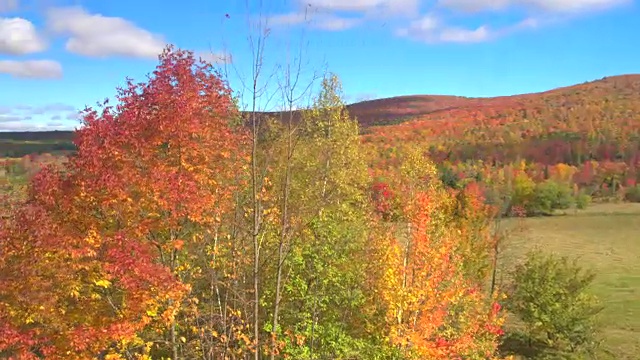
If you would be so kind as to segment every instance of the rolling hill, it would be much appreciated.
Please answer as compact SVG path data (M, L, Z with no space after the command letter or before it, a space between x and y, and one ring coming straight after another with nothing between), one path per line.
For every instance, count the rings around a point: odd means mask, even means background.
M520 159L549 164L559 163L578 164L590 159L622 161L629 163L640 161L640 75L625 75L605 78L595 81L540 93L488 98L476 98L463 100L445 109L427 110L401 123L382 126L371 126L363 130L365 143L373 145L379 153L386 149L409 144L421 146L437 160L460 161L476 159L504 162L509 162Z
M616 133L627 127L633 135L640 126L640 73L607 77L598 80L537 93L487 98L474 98L439 95L420 95L402 96L364 101L348 105L347 108L351 115L356 117L363 128L366 141L379 141L379 137L395 137L397 141L422 141L436 137L443 139L455 137L459 139L469 137L472 131L475 142L503 142L507 139L524 139L560 132L588 132L594 129ZM17 156L33 151L46 152L49 146L53 150L67 150L67 146L60 144L69 143L73 136L71 131L45 131L41 132L0 132L0 153ZM275 116L279 113L268 113Z

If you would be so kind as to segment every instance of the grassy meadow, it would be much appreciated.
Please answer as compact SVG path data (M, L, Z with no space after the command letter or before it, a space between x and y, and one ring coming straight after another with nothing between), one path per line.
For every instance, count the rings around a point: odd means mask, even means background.
M505 244L501 260L503 268L510 268L528 251L538 247L545 251L579 258L581 266L593 268L597 275L592 290L600 299L605 307L600 316L603 342L598 355L598 359L611 359L628 360L640 358L640 204L635 203L605 204L594 204L587 209L576 213L569 211L564 215L508 220L507 226L518 226L519 230Z

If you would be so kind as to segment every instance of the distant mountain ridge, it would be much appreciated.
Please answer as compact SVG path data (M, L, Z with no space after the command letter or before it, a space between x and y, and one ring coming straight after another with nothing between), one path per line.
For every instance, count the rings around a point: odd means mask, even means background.
M347 105L347 109L352 116L356 117L363 128L398 124L412 120L425 120L431 117L439 117L447 113L461 113L496 108L516 108L523 109L532 108L565 106L569 107L573 104L582 102L586 99L600 99L608 101L640 101L640 74L627 74L608 77L575 85L557 88L542 92L484 98L443 95L407 95L363 101ZM42 141L70 141L73 137L73 131L22 131L20 132L0 132L0 140L27 141L37 140ZM284 113L270 112L269 114L277 116ZM294 116L299 117L300 113L296 111Z

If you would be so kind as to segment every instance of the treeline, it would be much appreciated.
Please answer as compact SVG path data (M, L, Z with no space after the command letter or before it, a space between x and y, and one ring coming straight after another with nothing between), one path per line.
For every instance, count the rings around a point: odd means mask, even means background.
M61 155L67 154L75 151L75 145L71 142L60 141L50 142L33 142L11 141L6 141L0 140L0 158L4 157L7 158L18 158L34 154L38 154L53 153Z
M586 161L578 167L562 163L551 165L539 163L529 163L523 160L502 166L496 166L480 161L471 161L455 164L446 162L439 165L442 180L448 187L459 188L470 182L480 183L488 203L493 204L503 204L504 215L511 215L513 209L524 209L526 214L530 216L552 214L554 210L564 210L574 207L583 210L591 201L606 202L640 202L640 187L638 183L640 175L636 167L623 162L601 161Z
M487 204L500 208L500 216L528 216L551 215L556 210L583 209L592 202L640 202L640 173L637 164L631 164L621 161L586 161L578 166L559 163L551 165L520 160L500 165L491 162L479 160L469 160L464 162L452 162L448 161L436 162L440 179L445 186L454 189L462 189L471 184L477 184ZM377 180L371 188L377 199L385 198L385 205L377 204L383 208L382 213L390 212L384 217L391 217L397 202L389 193L388 174L400 166L399 156L407 146L388 148L386 152L374 156L371 165Z
M490 228L492 212L474 186L452 191L439 182L436 166L416 151L404 153L394 184L403 205L395 222L384 221L375 212L370 191L372 180L356 123L344 110L337 77L327 76L311 110L304 111L303 122L293 123L251 115L252 128L241 127L230 91L209 65L196 63L190 53L168 48L147 84L132 84L119 91L117 109L108 105L82 113L85 126L76 133L77 152L64 163L53 163L36 172L28 182L24 200L19 200L0 225L0 357L19 359L250 359L397 359L454 358L485 359L497 356L503 318L498 303L500 291L489 287L495 238Z
M20 131L4 132L0 132L0 140L21 141L47 141L51 142L60 141L64 141L71 142L73 139L73 131L57 131Z
M73 143L73 132L69 131L34 131L32 132L0 132L0 157L17 158L35 154L53 153L60 154L65 154L74 151L75 147Z

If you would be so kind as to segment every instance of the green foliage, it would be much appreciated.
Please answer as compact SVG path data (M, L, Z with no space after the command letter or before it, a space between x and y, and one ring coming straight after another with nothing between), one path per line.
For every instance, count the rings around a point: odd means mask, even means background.
M513 181L512 194L511 201L513 206L521 206L526 207L531 201L534 195L536 188L536 183L525 173L523 172L516 175L515 179Z
M524 263L517 266L512 274L513 278L506 307L511 312L526 326L524 334L530 347L536 344L543 347L542 353L555 354L556 358L571 354L583 356L591 352L597 345L597 335L596 316L602 309L597 298L586 291L596 275L590 271L584 271L575 260L571 261L566 257L559 257L543 254L540 250L528 253Z
M626 201L640 203L640 185L636 185L634 186L628 187L625 191L624 198Z
M534 191L532 200L527 209L530 214L550 214L557 209L562 210L570 208L574 202L571 189L568 185L551 180L546 180L546 181L536 184Z
M579 191L575 198L575 203L576 209L580 209L581 210L586 209L589 204L591 203L592 199L590 195L583 191Z
M512 207L519 207L523 208L528 216L547 215L551 215L554 210L564 210L570 208L575 202L570 185L567 183L560 182L550 179L544 181L536 184L526 173L522 172L517 175L513 181L511 201Z
M460 189L461 185L460 183L461 179L459 177L453 170L450 166L439 166L440 179L445 186L451 188L456 189Z
M296 334L297 341L286 341L281 353L294 358L355 359L369 344L360 327L366 322L360 309L365 301L364 274L366 259L365 253L370 221L367 195L369 179L365 159L361 151L357 122L349 117L341 98L341 87L337 77L329 76L323 81L321 90L312 109L305 113L295 152L291 159L292 172L290 201L296 210L297 227L290 244L284 270L286 277L280 314L279 331L283 334Z

